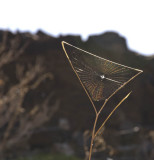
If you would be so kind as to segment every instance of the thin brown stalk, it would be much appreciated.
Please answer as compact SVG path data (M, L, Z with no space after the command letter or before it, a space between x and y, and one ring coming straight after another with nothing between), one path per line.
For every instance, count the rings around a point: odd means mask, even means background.
M129 92L116 106L111 112L105 120L99 129L96 131L95 136L96 138L97 135L104 126L108 120L118 107L128 98L131 93L132 92Z
M108 120L118 107L128 98L131 93L130 91L116 106L111 112L102 124L100 128L96 131L96 126L99 115L102 110L106 104L109 99L106 99L106 100L100 110L96 115L96 116L92 132L92 136L91 141L89 155L89 160L91 160L93 146L94 140L97 135L104 126Z
M125 67L126 67L130 69L133 69L139 72L136 74L127 81L128 82L123 83L123 85L116 90L106 99L104 103L101 107L99 111L97 111L97 110L94 103L87 90L85 87L85 86L82 82L82 81L79 76L74 67L71 60L68 55L65 49L64 44L66 44L74 48L84 52L90 55L95 57L96 59L96 57L100 59L105 60L104 58L94 55L93 54L83 50L70 44L66 42L62 41L62 46L68 60L72 68L80 82L88 97L90 101L91 102L95 112L96 116L93 127L92 134L90 149L89 154L89 160L91 160L93 146L94 140L97 135L104 126L105 124L114 112L121 104L121 103L127 99L131 92L128 93L115 107L107 117L98 130L96 131L97 120L98 120L100 114L104 108L107 102L122 88L128 83L144 71L140 70L126 66ZM119 65L118 63L112 62L112 63ZM109 62L110 62L112 61L106 60ZM125 66L123 65L120 66L124 66L123 67Z
M91 159L92 151L94 141L95 135L95 131L98 118L98 114L96 114L96 116L93 128L92 135L90 148L89 155L89 160Z
M64 51L71 66L76 75L79 80L79 81L86 93L90 101L91 102L95 112L97 115L97 111L95 106L87 91L81 80L73 66L73 65L65 49L64 44L66 42L62 41L62 46Z

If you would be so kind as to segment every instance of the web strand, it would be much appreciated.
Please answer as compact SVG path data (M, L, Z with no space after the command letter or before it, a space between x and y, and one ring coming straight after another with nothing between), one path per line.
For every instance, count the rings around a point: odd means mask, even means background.
M107 99L111 94L117 90L122 86L130 79L137 74L142 71L129 67L113 62L103 58L90 53L80 49L65 42L65 48L67 53L67 57L68 57L75 71L78 75L78 77L81 81L90 97L93 101L101 101Z

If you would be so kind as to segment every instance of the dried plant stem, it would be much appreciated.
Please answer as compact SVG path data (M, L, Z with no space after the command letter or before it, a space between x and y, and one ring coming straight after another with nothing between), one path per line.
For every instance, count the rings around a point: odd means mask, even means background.
M100 128L99 128L95 134L95 138L96 136L99 132L104 126L105 124L114 112L122 103L123 102L128 98L131 93L132 92L129 92L116 106L111 112L102 124Z
M95 138L100 131L104 126L108 120L117 108L128 98L131 93L130 91L115 107L114 108L105 120L97 131L96 132L96 127L97 121L102 110L106 104L109 99L109 98L105 100L105 101L99 112L96 113L96 117L94 123L92 132L92 136L91 141L89 153L89 160L91 160L92 152L94 141Z
M94 140L97 135L100 131L111 116L114 112L120 105L121 103L127 99L131 92L126 95L116 106L107 117L98 130L96 131L97 120L98 120L100 114L104 108L106 104L110 99L112 97L122 88L128 83L132 80L137 76L143 72L144 71L140 70L122 65L105 59L101 57L94 55L93 54L83 50L68 43L64 41L62 41L62 46L68 60L72 68L79 80L89 99L92 104L93 107L96 115L95 121L93 126L91 142L89 154L89 160L91 160L92 151L93 147ZM124 72L122 71L125 68L127 68L126 72L129 72L129 70L133 70L139 73L135 73L131 76L127 78L131 78L129 79L124 83L117 89L110 94L110 96L106 99L104 103L101 107L99 111L97 109L93 101L94 101L93 92L92 93L91 89L88 89L88 85L87 87L83 82L84 81L86 76L88 76L89 77L89 71L88 69L88 73L84 72L82 73L87 74L83 79L83 76L80 72L80 75L78 69L79 69L81 73L84 69L85 71L85 65L82 69L82 66L80 70L80 68L78 65L81 65L80 63L77 65L75 62L73 63L72 64L73 60L69 57L74 57L70 55L66 52L66 50L64 44L66 44L75 49L79 51L89 55L95 57L95 61L96 59L96 58L102 61L104 65L107 61L109 64L114 63L114 66L117 65L122 67L122 70L115 68L114 70L112 69L111 68L111 72ZM96 79L93 78L92 83L93 84L95 84ZM92 90L97 91L95 87L94 88L92 84L93 89ZM81 57L78 62L83 59ZM92 74L92 77L96 75L94 74ZM102 74L104 75L103 69L102 71L103 72ZM105 67L106 65L102 66ZM93 64L92 62L91 66ZM106 67L109 68L109 66ZM90 91L91 93L91 94L89 93ZM96 100L101 100L99 99L98 99ZM83 62L85 62L84 60ZM103 94L102 92L101 94ZM97 71L96 72L97 74ZM110 75L110 72L109 73ZM99 76L99 73L98 74ZM91 75L90 77L91 78Z
M94 141L95 135L96 126L99 115L97 113L96 116L93 128L92 135L90 148L89 155L89 160L91 160L92 150Z

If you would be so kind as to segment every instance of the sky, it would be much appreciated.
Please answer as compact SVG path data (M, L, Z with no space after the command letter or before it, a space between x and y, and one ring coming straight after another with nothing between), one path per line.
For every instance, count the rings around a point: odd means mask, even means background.
M13 32L20 31L22 32L29 31L32 33L36 33L40 29L46 33L51 34L49 35L57 37L60 35L65 35L70 34L77 35L81 35L82 39L86 40L90 34L91 35L101 34L108 31L112 31L117 32L122 36L126 38L128 48L131 50L144 55L154 55L154 0L1 0L0 6L0 29L9 30Z

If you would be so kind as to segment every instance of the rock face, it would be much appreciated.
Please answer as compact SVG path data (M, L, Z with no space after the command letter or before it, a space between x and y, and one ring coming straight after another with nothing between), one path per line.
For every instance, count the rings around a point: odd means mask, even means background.
M69 133L69 140L66 138L67 143L72 137L73 133L78 131L82 133L86 130L92 127L94 116L94 112L89 100L84 92L70 66L62 49L61 41L65 41L100 56L128 66L143 70L143 74L138 77L125 88L118 93L104 110L102 117L109 113L111 107L115 105L131 88L133 92L126 102L118 109L107 124L106 127L107 132L111 130L128 130L136 126L140 127L142 130L146 129L146 134L152 133L154 121L154 57L145 57L131 51L127 47L126 40L115 33L110 32L97 36L90 36L86 42L82 41L80 36L60 36L58 39L47 35L40 31L33 35L29 33L18 33L14 34L7 31L0 31L0 102L1 106L0 113L1 120L0 121L0 139L2 143L0 147L1 151L10 151L12 146L16 146L14 148L35 146L35 147L42 142L42 138L47 144L47 146L52 146L54 141L52 138L52 130L54 130L54 134L59 131L58 124L61 119L67 119L70 128L66 131ZM106 136L109 143L112 145L111 137ZM59 143L65 143L65 137L64 139L56 142ZM115 142L120 145L120 140ZM58 127L57 131L53 128ZM61 131L58 136L61 137Z

